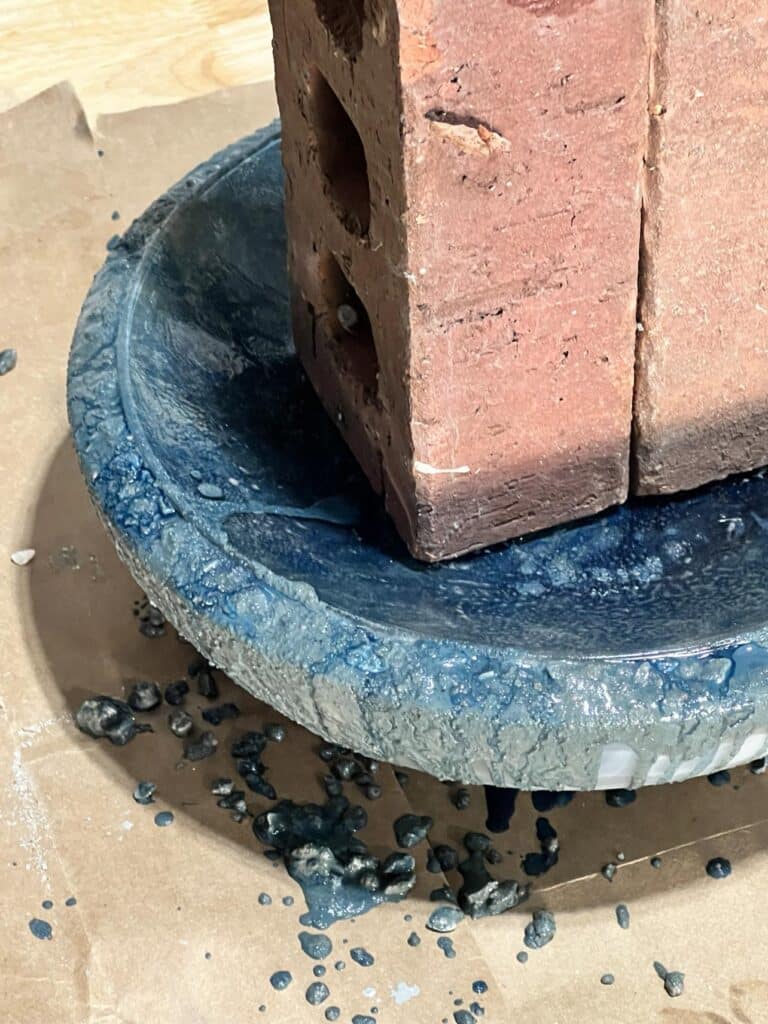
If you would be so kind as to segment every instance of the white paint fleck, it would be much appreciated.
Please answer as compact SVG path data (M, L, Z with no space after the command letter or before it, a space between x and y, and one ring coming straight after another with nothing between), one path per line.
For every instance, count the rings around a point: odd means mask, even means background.
M390 991L396 1005L401 1005L420 995L421 991L418 985L409 985L404 981L400 981L397 985L391 988Z
M596 789L604 789L623 788L632 784L639 758L635 751L625 743L610 743L603 746L596 785Z
M35 549L30 548L26 549L21 549L14 552L10 555L12 563L18 566L25 566L33 560L36 554Z
M369 999L375 998L376 994L376 990L373 986L369 986L362 990L362 995Z
M465 465L463 466L448 468L438 468L415 459L413 465L415 471L426 475L455 474L466 474L471 472L470 467Z
M126 831L130 831L134 826L133 821L125 820L121 822L120 828Z

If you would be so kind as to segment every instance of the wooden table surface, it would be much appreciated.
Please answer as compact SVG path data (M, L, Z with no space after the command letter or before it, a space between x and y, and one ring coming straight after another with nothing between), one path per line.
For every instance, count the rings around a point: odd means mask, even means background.
M171 103L221 88L268 80L272 77L271 32L266 0L0 0L0 110L6 109L63 80L72 81L89 116L150 105Z

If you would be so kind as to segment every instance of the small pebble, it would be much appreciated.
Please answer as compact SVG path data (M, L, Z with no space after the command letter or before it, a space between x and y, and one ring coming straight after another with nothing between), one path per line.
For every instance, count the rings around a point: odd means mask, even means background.
M72 896L65 900L65 907L72 907L76 905L77 901L76 897Z
M464 837L464 845L468 852L484 852L488 850L491 844L490 839L487 835L477 832L467 832Z
M334 962L334 967L336 971L342 971L346 968L346 963L341 960Z
M271 723L266 726L264 730L265 735L271 742L281 743L285 738L286 732L284 727L279 724Z
M480 979L476 980L472 983L472 989L473 993L480 995L487 993L488 989L488 984L484 980Z
M677 971L667 971L665 967L659 962L655 961L653 965L656 972L659 977L664 983L665 990L672 999L681 996L684 991L684 973Z
M417 933L412 931L407 938L407 942L409 946L414 947L420 945L421 941L420 937Z
M277 971L270 976L270 983L275 990L281 991L286 989L291 983L293 979L291 973L288 971Z
M394 772L396 780L401 787L404 788L408 785L410 777L408 773L400 770L396 770Z
M461 811L468 809L471 802L471 795L469 790L461 786L452 797L453 804L456 808Z
M206 758L214 754L218 746L218 741L214 735L208 731L204 731L196 740L187 739L184 746L184 757L190 761L198 761Z
M464 914L458 907L450 906L436 908L430 915L426 923L426 927L432 931L445 933L454 931L458 925L464 918Z
M467 1010L456 1010L453 1015L455 1024L476 1024L476 1019L474 1015Z
M224 496L224 492L218 485L208 482L202 482L197 485L197 491L202 497L213 500L221 500Z
M720 857L716 857L709 860L706 865L706 872L711 878L719 880L726 878L732 873L732 869L730 861L726 858Z
M166 686L164 694L166 702L174 707L182 704L186 696L189 692L189 683L185 680L179 680Z
M720 770L707 776L707 779L710 784L716 787L724 786L729 784L731 779L730 772L727 770Z
M41 905L43 909L49 910L53 908L53 901L49 899L45 899L47 900L43 900Z
M111 215L111 219L114 221L120 219L120 215L119 211L115 210L116 211L113 211Z
M453 891L449 885L445 885L434 889L429 893L429 898L431 902L450 902L455 904L456 900Z
M380 798L382 794L382 789L380 785L376 784L371 784L366 787L364 791L368 800L376 800Z
M517 961L524 965L528 960L529 954L524 950L517 953L516 956Z
M428 816L421 816L414 814L406 814L401 816L393 823L393 827L396 841L399 846L406 849L414 847L426 839L428 832L433 827L433 819Z
M52 933L52 928L49 922L38 918L33 918L28 923L30 930L35 937L42 940L51 940L53 936Z
M750 773L758 775L765 773L768 764L768 760L766 757L762 757L755 760L750 763Z
M626 904L620 904L615 907L616 918L620 928L625 930L629 928L630 924L630 914Z
M547 911L535 911L530 923L526 925L524 933L524 944L530 949L540 949L554 938L556 931L556 922L553 914Z
M182 738L187 736L191 733L194 726L194 721L192 715L182 708L175 708L168 716L168 726L171 732L176 736Z
M174 822L174 814L170 811L161 811L156 814L154 818L155 824L159 827L166 827L170 825Z
M150 781L139 781L136 786L133 795L134 800L141 805L147 805L154 802L154 794L157 788L156 784Z
M282 897L282 904L287 907L290 907L294 905L294 897L290 895Z
M326 967L322 964L316 964L313 968L313 974L317 977L321 977L325 976L326 972Z
M319 1005L326 1001L330 995L330 991L327 985L322 982L314 982L308 986L305 995L306 1001L312 1005Z
M325 1014L326 1020L333 1022L338 1021L340 1017L341 1012L339 1007L335 1006L331 1006L326 1009Z
M609 862L601 868L601 873L606 880L612 881L615 875L617 869L617 865L613 862Z
M570 791L545 791L533 791L531 794L531 800L536 811L540 813L546 813L556 808L561 808L567 806L573 799L575 794Z
M609 986L614 984L615 978L612 973L607 973L602 975L600 979L600 983L605 986Z
M350 950L350 958L359 965L363 967L368 967L374 965L375 959L371 953L364 948L360 947L355 947Z
M615 789L605 791L605 801L608 806L616 808L622 808L634 802L637 798L637 794L635 790L627 789Z
M11 348L0 350L0 377L12 371L17 366L17 353L15 349Z
M135 738L139 733L152 731L151 725L137 725L132 711L126 703L120 700L106 696L99 696L84 700L75 715L75 722L80 730L95 739L106 738L114 745L123 746Z
M230 778L217 778L211 785L211 791L213 795L220 796L228 796L234 791L234 781Z
M150 711L159 705L162 700L162 694L159 687L155 682L147 681L139 681L134 684L127 698L127 702L133 711Z
M662 858L658 856L653 856L650 860L650 866L655 869L660 869L662 866Z
M458 852L452 847L445 844L438 844L434 849L434 856L441 870L445 872L451 871L456 869L458 865Z
M20 567L25 566L32 562L36 554L36 550L31 548L14 551L11 555L10 558L13 564Z
M350 781L359 773L359 767L354 760L347 758L341 758L332 765L332 772L340 781Z
M265 892L261 892L258 897L258 903L263 906L272 905L272 899L270 895Z
M190 673L196 681L197 690L200 695L209 700L215 700L219 698L219 690L216 682L208 665L204 664L201 666L190 666ZM195 668L194 673L191 668Z
M238 718L240 714L240 710L237 705L231 702L227 702L220 705L203 710L202 716L205 721L214 726L218 726L224 721Z

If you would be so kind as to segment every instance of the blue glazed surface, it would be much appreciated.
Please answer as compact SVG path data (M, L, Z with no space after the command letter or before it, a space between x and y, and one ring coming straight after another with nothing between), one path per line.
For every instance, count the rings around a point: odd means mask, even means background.
M247 688L318 732L371 754L461 780L557 789L625 786L683 778L761 755L768 746L766 567L768 563L768 482L760 472L672 500L632 504L589 520L438 566L419 565L408 556L301 372L290 343L278 131L274 127L231 147L178 183L117 241L83 308L70 365L69 407L76 447L95 502L129 566L155 601L203 651Z

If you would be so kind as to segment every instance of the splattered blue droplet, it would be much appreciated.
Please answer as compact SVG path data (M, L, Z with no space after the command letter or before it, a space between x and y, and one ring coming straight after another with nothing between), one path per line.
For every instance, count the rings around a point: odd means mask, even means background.
M615 910L617 922L621 928L625 930L629 928L630 924L630 914L629 910L625 904L620 904L616 906Z
M524 964L528 961L529 955L526 951L522 950L516 954L516 958L519 963Z
M407 942L409 946L414 947L420 945L421 941L419 935L415 932L411 932L407 938Z
M350 950L350 956L353 961L363 967L368 967L374 964L375 960L372 954L364 948L360 947L355 947Z
M294 902L294 897L289 895L282 898L282 902L284 906L289 907L293 906Z
M454 947L453 940L447 936L441 936L437 941L437 945L443 952L446 958L451 959L455 958L456 954L456 951Z
M600 983L605 986L609 986L614 984L615 979L613 973L607 973L602 975L600 979Z
M453 1016L455 1024L476 1024L476 1019L474 1015L467 1010L462 1009L454 1012Z
M716 857L709 860L706 866L706 872L711 878L720 880L728 877L732 872L731 862L726 858L720 857Z
M332 1022L338 1021L341 1013L340 1008L336 1006L331 1006L326 1009L325 1014L325 1019Z
M488 986L485 981L480 979L473 982L472 989L475 994L485 994L488 990Z
M328 986L321 982L315 982L309 985L305 993L306 1001L312 1005L319 1005L326 1001L330 994Z
M49 899L45 899L47 900L43 900L41 905L43 909L49 910L53 908L53 901Z
M333 948L331 940L327 935L321 934L315 934L303 931L298 934L299 942L302 950L306 955L315 960L322 960L329 956Z
M259 893L258 900L258 904L265 906L272 904L272 899L270 895L265 892Z
M70 907L74 907L77 903L77 899L73 896L70 897L65 900L65 906Z
M34 918L29 921L29 927L31 932L37 939L46 940L52 940L52 926L46 921L38 918Z
M157 827L166 827L171 825L174 821L174 814L170 811L162 811L155 814L154 821Z
M281 991L287 988L291 983L293 979L291 973L288 971L282 970L272 974L269 980L272 987L277 991Z

